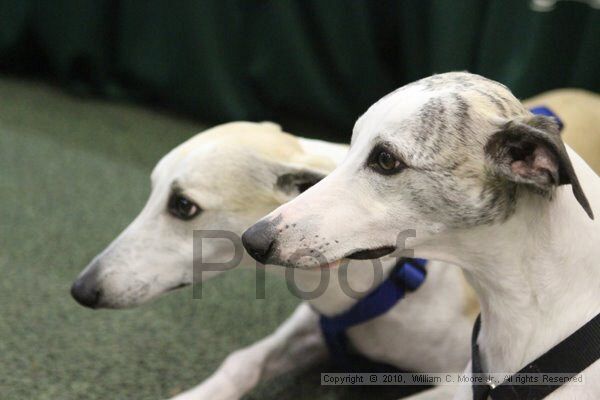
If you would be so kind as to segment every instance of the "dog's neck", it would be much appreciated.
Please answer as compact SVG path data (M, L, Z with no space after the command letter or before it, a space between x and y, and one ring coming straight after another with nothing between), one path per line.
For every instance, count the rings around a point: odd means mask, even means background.
M487 226L442 238L439 244L416 254L442 259L462 266L468 280L477 292L481 307L482 326L478 339L484 372L515 372L544 353L600 312L600 225L588 218L575 199L568 185L557 189L553 200L549 201L537 195L529 194L520 199L515 215L501 225ZM600 184L596 175L589 170L579 175L593 208L599 211Z

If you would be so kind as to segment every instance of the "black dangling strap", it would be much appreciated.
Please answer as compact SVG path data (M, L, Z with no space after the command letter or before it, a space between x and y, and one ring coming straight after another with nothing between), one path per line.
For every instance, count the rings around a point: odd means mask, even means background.
M598 314L579 329L512 376L505 382L495 387L488 385L472 385L474 400L487 400L489 395L494 400L517 400L521 399L534 400L541 400L560 387L560 385L528 385L513 384L515 375L522 374L560 374L572 377L580 373L600 358L600 314ZM474 326L472 338L472 374L482 374L480 354L477 340L481 323L479 315Z

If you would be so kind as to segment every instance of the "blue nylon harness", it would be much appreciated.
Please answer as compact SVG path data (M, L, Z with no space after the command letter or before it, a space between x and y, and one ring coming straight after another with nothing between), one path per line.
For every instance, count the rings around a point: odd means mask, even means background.
M409 292L417 290L425 280L427 260L421 259L401 258L390 274L373 292L361 299L346 312L333 316L320 315L320 326L331 357L336 365L346 371L351 371L355 369L358 363L363 363L365 358L356 354L351 354L349 347L349 342L346 332L349 328L363 323L382 315L388 311ZM547 107L539 106L529 109L533 114L554 117L562 132L564 125L558 116ZM368 361L370 372L390 372L398 369L390 365Z
M351 367L355 358L349 355L347 329L377 317L387 312L400 300L404 297L407 291L411 292L419 288L424 281L426 276L425 264L427 260L403 258L396 265L388 277L372 292L360 300L345 312L334 316L321 315L319 320L321 329L331 356L338 366Z

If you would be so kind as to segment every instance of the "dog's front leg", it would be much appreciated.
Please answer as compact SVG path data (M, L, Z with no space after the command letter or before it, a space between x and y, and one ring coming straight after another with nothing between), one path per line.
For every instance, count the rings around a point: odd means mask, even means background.
M324 359L327 355L327 350L318 323L318 317L308 304L302 303L288 319L272 334L252 345L236 351L228 356L216 372L198 386L175 397L171 400L231 400L238 399L255 387L258 383L296 368L307 366Z

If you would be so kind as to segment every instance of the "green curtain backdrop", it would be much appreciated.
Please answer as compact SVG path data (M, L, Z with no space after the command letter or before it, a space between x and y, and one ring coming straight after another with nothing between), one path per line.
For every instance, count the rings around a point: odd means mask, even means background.
M412 0L404 1L364 0L219 0L209 1L55 0L51 2L39 0L0 1L0 70L40 75L85 93L158 102L211 122L239 119L276 119L284 113L326 122L346 130L370 103L396 87L432 73L466 69L506 83L521 98L556 87L575 86L600 92L600 11L584 1L558 1L550 11L534 11L531 0Z

